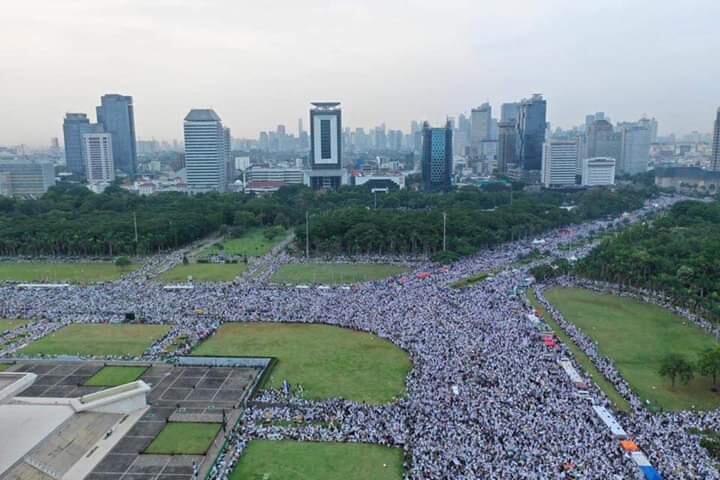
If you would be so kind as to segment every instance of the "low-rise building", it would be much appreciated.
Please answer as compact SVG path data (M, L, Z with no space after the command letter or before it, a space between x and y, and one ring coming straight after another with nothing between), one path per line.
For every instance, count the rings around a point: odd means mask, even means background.
M616 159L607 157L595 157L582 160L582 185L587 186L599 186L614 185L615 179Z
M55 185L55 173L53 164L49 162L21 159L10 159L6 160L0 160L0 194L7 196L39 196L44 194L51 186Z

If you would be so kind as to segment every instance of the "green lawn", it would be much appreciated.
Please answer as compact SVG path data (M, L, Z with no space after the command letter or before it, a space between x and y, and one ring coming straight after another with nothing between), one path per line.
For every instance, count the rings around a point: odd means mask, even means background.
M457 281L450 284L451 288L459 288L459 289L468 287L480 282L481 282L489 277L489 274L484 272L480 272L463 278Z
M717 345L715 341L701 329L664 309L635 300L607 294L601 294L582 289L555 288L547 291L544 296L559 309L567 320L574 323L597 343L600 353L612 359L620 372L643 401L650 400L651 406L674 410L689 409L693 407L700 409L710 409L720 406L720 395L710 391L711 381L704 377L698 377L686 386L679 384L673 390L669 381L657 374L662 358L669 353L679 353L694 361L703 350Z
M127 384L136 380L146 371L148 367L142 366L105 366L88 380L85 384L87 386L95 386L110 387Z
M74 324L64 327L58 331L44 337L22 349L20 353L24 355L68 355L103 356L124 355L139 356L158 338L167 332L170 327L165 325L109 324Z
M405 378L411 366L408 355L390 342L371 334L325 325L270 323L233 323L223 325L213 336L201 344L192 354L199 355L224 355L277 357L277 362L268 379L270 387L280 388L284 379L294 385L298 383L303 385L306 398L319 399L339 396L351 400L378 403L390 402L394 397L403 395L405 390Z
M204 455L209 448L221 428L221 424L216 423L171 422L166 424L163 429L152 442L143 453L148 454L167 454Z
M187 265L181 264L161 274L158 278L164 282L187 282L188 276L192 276L193 281L199 282L214 281L231 281L245 270L247 266L243 263L231 264L226 264L210 263L206 264L198 263L191 263Z
M0 363L0 372L1 372L10 368L11 364L4 363Z
M245 234L238 238L233 238L222 240L223 249L226 255L247 256L263 256L270 252L274 246L281 242L285 238L286 234L284 233L269 241L264 235L264 229L255 229ZM200 252L199 256L201 257L216 253L221 250L213 244Z
M135 269L139 265L132 265L128 267L120 268L109 262L77 263L41 263L19 262L0 262L0 281L39 282L51 282L88 283L117 280L124 274Z
M273 275L271 281L278 283L302 284L307 283L330 284L342 284L363 282L381 279L402 273L407 270L404 266L388 264L352 264L312 263L306 264L299 263L282 265Z
M253 440L248 444L229 480L401 480L403 475L403 455L401 449L366 444L350 443Z
M20 319L16 320L4 319L0 319L0 334L3 334L8 331L13 330L19 327L28 323L30 321Z
M590 359L572 340L551 317L537 300L534 290L528 290L527 295L530 302L533 307L539 310L544 320L573 354L575 359L598 387L602 390L617 410L627 413L631 411L630 404L601 373L594 365Z

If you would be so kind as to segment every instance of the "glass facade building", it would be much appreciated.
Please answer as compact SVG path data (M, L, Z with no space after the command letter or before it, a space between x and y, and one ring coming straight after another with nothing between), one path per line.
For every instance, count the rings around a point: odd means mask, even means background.
M108 94L101 97L101 104L96 110L98 123L104 127L104 131L112 135L113 158L115 163L115 167L129 175L135 175L137 166L136 141L133 100L131 96L127 96L115 94Z

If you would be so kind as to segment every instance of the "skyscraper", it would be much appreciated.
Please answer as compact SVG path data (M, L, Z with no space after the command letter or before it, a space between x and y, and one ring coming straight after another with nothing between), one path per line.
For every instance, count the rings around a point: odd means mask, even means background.
M65 152L66 164L69 171L73 174L83 176L85 172L82 144L82 135L90 131L90 122L86 114L82 113L67 113L63 123L63 128Z
M134 175L137 167L136 140L134 118L133 97L115 94L108 94L101 97L101 105L96 108L98 123L102 125L105 132L112 134L113 156L116 167L129 175Z
M224 158L226 173L225 177L227 182L233 181L234 173L234 162L232 156L232 141L231 130L227 127L223 127L223 134Z
M310 156L310 169L309 176L310 186L315 189L336 189L344 183L344 173L342 169L342 120L340 102L314 102L310 110L310 137L311 141Z
M512 102L508 103L503 103L501 106L501 122L516 122L519 115L520 104L516 102Z
M620 162L622 134L614 131L613 125L604 119L596 120L588 127L587 134L586 150L584 158L606 157L615 159Z
M712 170L716 171L720 171L720 108L718 108L714 125L713 145L712 149L711 166Z
M576 181L578 150L578 145L577 140L568 141L564 140L550 140L544 144L542 162L542 171L541 176L544 187L559 187L575 185Z
M502 174L506 173L509 166L514 166L516 163L516 149L517 133L515 120L511 120L509 121L503 121L499 122L499 134L497 150L497 163L498 173Z
M431 128L426 121L423 128L422 163L422 177L423 187L425 191L450 191L453 161L452 142L452 135L453 131L449 121L444 128Z
M517 119L518 139L518 162L523 170L533 170L538 171L541 169L543 150L543 145L545 141L546 127L546 113L547 105L541 94L535 94L529 99L525 99L521 101Z
M485 103L480 106L471 110L471 144L478 149L482 141L491 139L492 108L489 103Z
M108 133L87 133L82 136L83 157L84 157L86 164L85 170L88 183L112 182L115 178L115 171L113 158L112 141L112 135Z
M633 175L646 172L648 168L651 134L649 129L638 124L629 124L622 127L620 132L621 138L620 158L617 164L617 173Z
M213 109L193 109L187 115L184 120L185 162L188 189L190 193L201 193L213 191L223 192L226 188L225 132L220 118Z

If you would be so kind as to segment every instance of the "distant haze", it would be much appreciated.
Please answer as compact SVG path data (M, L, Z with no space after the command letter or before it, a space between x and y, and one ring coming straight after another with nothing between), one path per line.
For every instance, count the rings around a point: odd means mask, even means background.
M50 137L61 137L64 112L85 112L95 119L94 108L103 93L120 93L134 96L137 138L181 139L183 116L193 107L213 107L236 137L256 137L259 132L283 124L294 134L300 117L307 129L309 101L341 100L345 126L370 127L385 121L388 127L408 130L411 120L441 121L489 100L496 117L501 103L543 92L548 101L548 119L554 126L569 127L583 122L585 114L604 110L613 121L638 119L643 113L658 118L661 134L671 132L710 131L720 100L720 0L611 0L592 2L572 0L430 0L403 1L393 0L21 0L3 4L0 41L0 144L48 145Z

